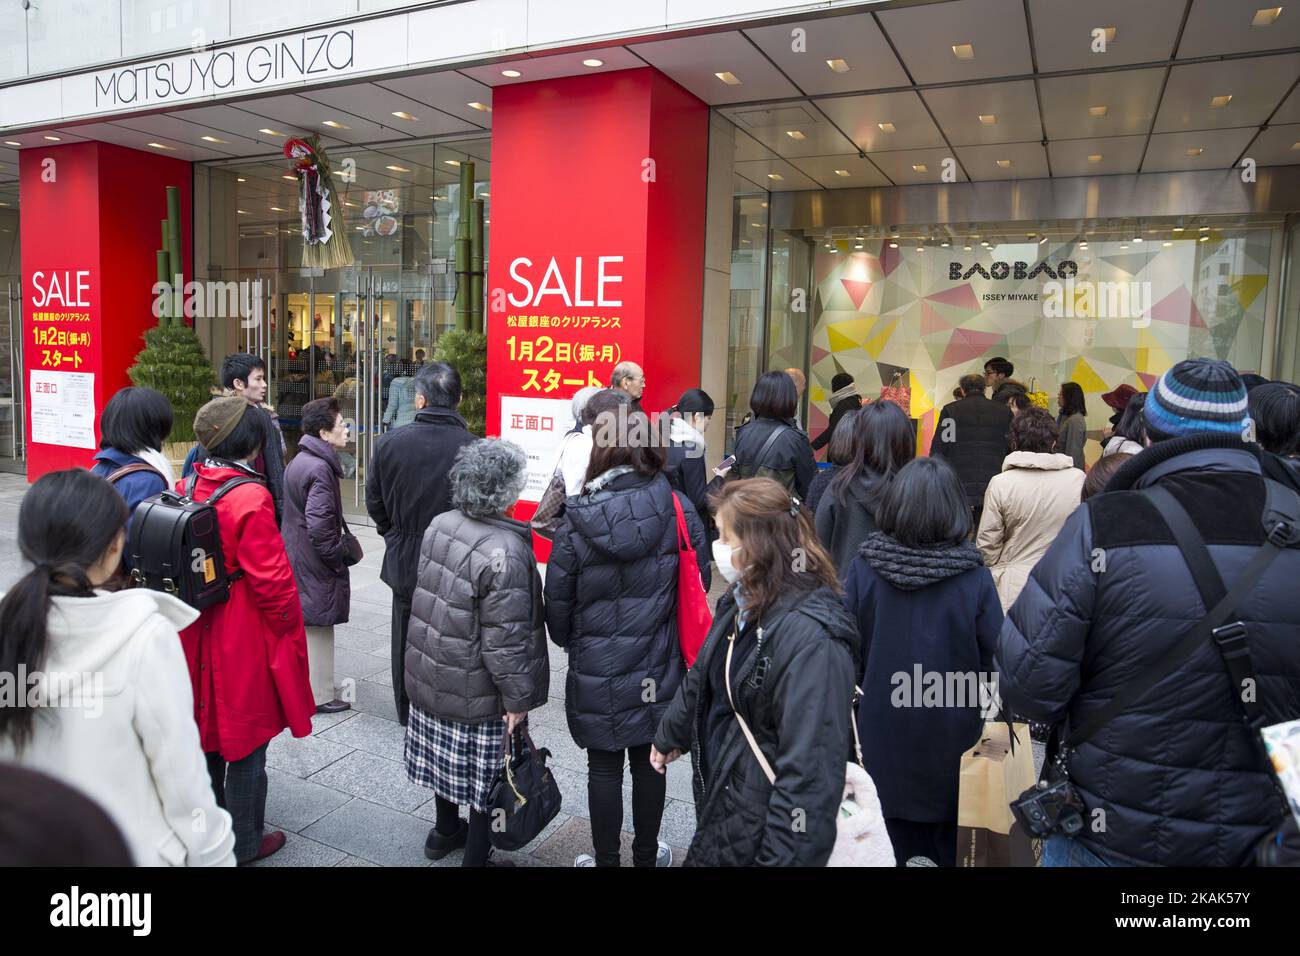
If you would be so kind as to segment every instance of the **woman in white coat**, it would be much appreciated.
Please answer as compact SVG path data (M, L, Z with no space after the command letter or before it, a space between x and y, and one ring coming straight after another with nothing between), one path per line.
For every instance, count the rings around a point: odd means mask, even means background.
M230 814L217 807L199 740L190 681L178 631L199 617L197 612L172 596L144 589L109 590L119 573L128 515L124 501L105 480L79 469L44 475L26 493L18 517L18 545L32 569L0 600L0 672L16 675L21 705L0 707L0 759L42 771L84 792L99 803L119 827L137 865L202 866L235 865Z
M1047 411L1030 407L1013 418L1010 431L1011 453L1004 459L1001 473L992 478L987 488L976 542L993 577L1004 613L1015 602L1031 571L1058 534L1067 517L1077 508L1085 473L1076 466L1070 454L1052 452L1059 436L1058 426Z

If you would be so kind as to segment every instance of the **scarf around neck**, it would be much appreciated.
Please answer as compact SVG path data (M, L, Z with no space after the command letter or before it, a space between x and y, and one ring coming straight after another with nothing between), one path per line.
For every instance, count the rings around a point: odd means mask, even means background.
M904 545L880 531L870 534L858 551L876 572L889 583L903 590L917 590L983 565L982 554L973 542L965 541L958 545L939 548L915 548Z

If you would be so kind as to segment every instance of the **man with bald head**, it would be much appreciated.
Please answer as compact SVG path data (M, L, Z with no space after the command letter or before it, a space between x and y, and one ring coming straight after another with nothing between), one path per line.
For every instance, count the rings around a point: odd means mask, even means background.
M801 369L791 367L784 370L787 375L793 380L796 390L798 398L796 406L796 411L795 420L802 428L801 413L803 400L803 396L806 386L806 378Z
M625 361L618 364L614 367L611 377L611 388L622 391L630 398L632 410L640 410L640 401L643 394L646 382L644 372L640 366L633 362Z

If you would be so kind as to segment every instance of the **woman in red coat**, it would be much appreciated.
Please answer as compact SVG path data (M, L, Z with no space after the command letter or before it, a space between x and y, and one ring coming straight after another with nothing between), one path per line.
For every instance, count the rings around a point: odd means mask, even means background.
M277 524L271 494L251 464L262 449L266 425L264 413L237 396L214 399L197 412L194 424L196 436L209 455L195 466L195 475L177 486L197 501L205 501L227 482L242 478L255 480L233 486L215 502L225 571L235 576L228 600L205 609L198 620L180 633L194 689L195 713L218 804L231 814L236 838L235 855L241 865L268 856L284 846L283 833L262 834L267 782L265 768L267 744L287 726L296 737L309 736L315 707L310 687L304 623L293 574Z

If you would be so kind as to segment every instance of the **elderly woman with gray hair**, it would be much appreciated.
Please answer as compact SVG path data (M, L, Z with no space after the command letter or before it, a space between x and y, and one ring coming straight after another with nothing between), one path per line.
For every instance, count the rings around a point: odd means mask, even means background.
M461 447L449 474L453 509L434 518L423 537L405 654L405 686L411 702L405 746L408 779L435 791L436 824L426 839L425 855L435 861L464 846L463 866L490 866L488 793L504 757L503 744L506 734L525 720L528 711L547 702L549 671L541 581L532 549L529 525L504 516L525 487L527 459L521 447L499 439L486 439ZM469 805L468 826L459 819L459 806Z

